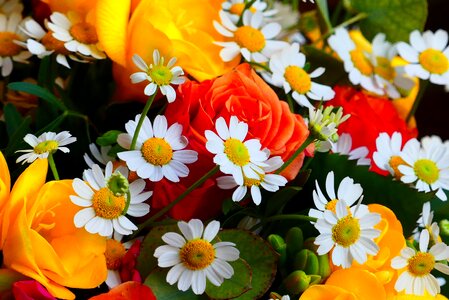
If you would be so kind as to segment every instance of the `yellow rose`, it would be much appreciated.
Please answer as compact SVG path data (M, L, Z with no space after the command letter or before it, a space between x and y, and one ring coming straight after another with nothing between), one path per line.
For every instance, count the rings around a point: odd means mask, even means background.
M109 57L116 63L114 67L114 74L118 87L118 99L144 98L142 86L131 84L129 75L138 71L131 58L135 54L139 54L146 62L151 63L153 50L157 48L166 59L173 57L178 59L177 64L187 73L200 81L217 77L229 71L238 64L239 59L224 64L219 55L221 48L212 42L217 41L224 41L224 37L217 32L212 24L214 20L220 21L218 13L221 7L222 0L143 0L137 3L130 0L99 0L97 6L97 30L100 41Z
M93 288L104 282L107 276L107 270L104 254L106 245L105 239L97 235L88 234L83 228L79 229L74 226L73 218L80 208L70 202L69 195L74 194L72 187L72 180L64 180L45 183L48 165L47 160L38 159L25 170L17 180L9 194L6 189L9 184L9 171L2 154L0 152L0 214L1 220L0 227L0 247L3 251L4 266L36 280L46 287L53 296L64 299L72 299L76 296L65 287L78 288Z

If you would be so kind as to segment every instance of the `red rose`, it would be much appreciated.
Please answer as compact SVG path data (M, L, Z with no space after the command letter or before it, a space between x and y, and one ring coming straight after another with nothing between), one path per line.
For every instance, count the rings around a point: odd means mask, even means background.
M247 123L249 128L247 139L258 138L264 148L268 148L274 156L279 155L285 161L300 147L309 134L307 127L302 117L291 112L286 102L280 101L275 93L252 69L248 64L242 64L232 71L218 78L200 83L191 81L184 84L180 87L176 101L169 105L165 114L169 123L179 122L183 127L183 133L189 140L189 148L198 152L199 160L190 166L190 173L187 179L183 179L180 183L173 183L163 180L155 185L152 200L153 208L160 209L172 201L194 182L214 167L213 155L206 150L205 146L206 140L204 134L205 130L215 130L215 120L223 116L228 123L231 116L236 116L239 120ZM171 215L179 219L189 219L195 217L204 219L214 217L220 212L222 201L229 193L221 190L216 186L215 179L209 179L201 188L194 191L172 210ZM304 154L301 154L282 174L288 179L294 179L302 165Z
M366 146L369 151L368 157L371 159L373 154L376 150L376 140L380 133L385 132L390 135L396 131L402 133L403 144L410 139L417 136L417 128L408 128L404 119L399 116L398 112L390 100L386 98L373 96L357 90L351 87L346 87L336 86L334 90L336 94L333 100L326 102L326 105L341 106L344 114L351 114L350 118L339 126L338 130L339 134L344 133L350 134L352 138L352 147L355 148L362 146ZM376 171L381 171L377 167L372 169Z
M35 280L25 280L23 281L18 281L14 283L12 288L14 299L19 300L56 300L56 298L51 295L40 283Z

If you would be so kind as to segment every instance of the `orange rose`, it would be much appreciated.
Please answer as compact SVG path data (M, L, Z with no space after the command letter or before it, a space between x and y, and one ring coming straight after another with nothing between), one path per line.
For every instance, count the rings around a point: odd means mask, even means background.
M80 208L70 202L69 195L74 194L71 180L54 181L45 183L48 163L46 159L38 159L25 170L17 180L10 194L6 192L3 188L8 186L9 174L7 166L0 152L0 247L3 251L4 266L18 272L39 282L55 297L65 299L72 299L76 296L65 287L80 288L93 288L105 281L107 272L104 254L105 250L105 239L97 235L88 234L83 228L79 229L74 226L73 218Z
M215 122L217 118L224 117L228 122L232 115L247 123L249 128L247 138L254 138L259 139L263 147L269 149L272 155L279 155L285 161L298 149L308 136L309 132L302 117L291 112L286 102L280 101L275 93L252 69L248 64L242 64L233 71L213 80L200 83L194 82L187 82L179 88L179 95L175 102L169 105L165 114L169 123L179 122L183 127L183 133L189 140L189 148L198 152L199 160L190 167L190 173L188 178L180 183L173 183L164 181L155 185L152 208L160 208L172 201L193 182L198 179L214 166L212 154L205 149L206 140L204 134L205 130L215 130ZM209 180L203 185L202 190L195 191L174 208L172 215L177 218L189 219L193 217L212 217L220 211L222 200L227 194L217 188L214 180ZM304 154L301 154L282 174L289 179L294 178L302 165Z

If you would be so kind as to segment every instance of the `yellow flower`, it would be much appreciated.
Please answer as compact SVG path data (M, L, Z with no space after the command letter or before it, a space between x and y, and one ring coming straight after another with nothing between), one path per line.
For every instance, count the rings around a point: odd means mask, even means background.
M93 288L105 281L107 274L107 269L104 255L106 244L105 239L97 235L90 234L83 229L76 228L72 221L79 208L70 201L69 196L74 193L72 187L72 180L53 181L45 183L48 163L46 159L38 159L20 175L9 194L9 171L2 154L0 153L0 248L3 252L4 266L36 280L46 287L53 296L64 299L72 299L76 296L65 287L78 288Z
M137 54L143 58L148 64L152 62L152 54L154 49L158 49L163 57L177 57L177 65L196 79L201 81L219 76L229 71L238 64L238 59L224 64L219 55L221 48L212 42L226 40L213 28L213 20L219 20L219 12L222 0L179 0L175 1L157 0L143 0L136 4L129 0L103 0L98 2L96 10L97 14L97 29L100 41L109 57L116 63L114 73L119 89L126 90L122 97L131 98L135 96L141 97L142 88L130 83L129 75L137 71L132 61L132 55Z
M63 13L65 13L69 11L74 11L81 14L86 14L94 9L96 5L97 1L95 0L40 0L43 2L49 5L50 9L54 12L55 11Z

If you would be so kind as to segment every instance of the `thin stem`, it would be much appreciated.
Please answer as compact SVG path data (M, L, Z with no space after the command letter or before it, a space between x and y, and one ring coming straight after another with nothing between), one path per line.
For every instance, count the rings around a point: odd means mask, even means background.
M151 95L144 108L141 115L139 120L135 131L132 140L131 145L129 150L134 150L136 145L138 136L144 120L154 100L157 93L157 90L156 90L153 95Z
M315 140L314 136L313 136L309 134L309 135L302 145L298 148L290 158L276 171L276 174L278 174L282 172L285 169L295 160L297 156L305 150L307 146L309 146Z
M331 31L332 31L332 25L329 18L329 12L327 4L327 1L319 0L317 0L316 3L319 12L326 26L325 31L327 33Z
M173 201L163 208L157 213L140 225L139 228L134 235L136 234L162 216L182 200L189 194L198 187L202 185L205 181L211 177L219 170L219 166L217 165L204 175L187 189Z
M414 116L422 98L426 90L429 83L429 81L420 79L419 92L413 103L413 105L406 118L406 124L408 125L410 120L412 116Z
M290 110L290 111L294 113L294 105L293 100L291 94L287 93L289 94L286 94L287 102L289 106Z
M316 222L318 218L310 217L305 215L295 214L286 214L284 215L280 214L282 215L277 215L266 218L261 222L253 226L250 230L250 231L254 231L255 230L267 223L276 221L287 220L298 220L303 221Z
M48 158L48 162L50 167L53 174L54 179L56 180L60 180L56 167L53 157L53 154L49 153Z
M269 67L260 63L254 62L247 62L251 65L257 67L259 67L270 73L272 73Z

